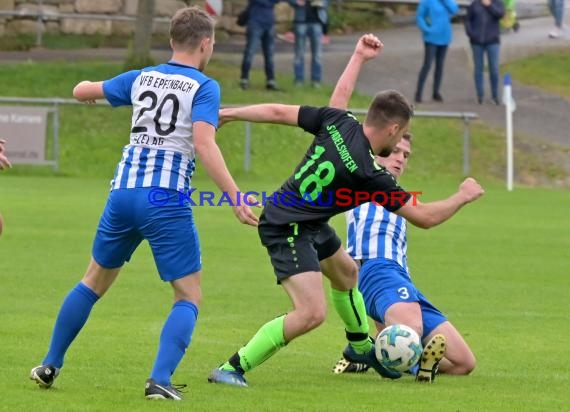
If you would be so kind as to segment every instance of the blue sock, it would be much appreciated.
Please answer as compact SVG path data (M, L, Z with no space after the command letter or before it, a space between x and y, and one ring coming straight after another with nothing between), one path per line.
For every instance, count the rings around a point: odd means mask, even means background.
M161 385L169 385L171 377L184 355L186 350L190 343L191 338L197 319L198 313L198 309L192 302L186 301L179 301L174 304L170 313L162 329L157 357L150 377L157 383Z
M48 364L60 369L63 364L65 354L70 345L82 328L88 318L92 308L99 298L99 296L84 284L80 282L72 289L63 302L55 324L50 345L49 350L43 362L44 365Z

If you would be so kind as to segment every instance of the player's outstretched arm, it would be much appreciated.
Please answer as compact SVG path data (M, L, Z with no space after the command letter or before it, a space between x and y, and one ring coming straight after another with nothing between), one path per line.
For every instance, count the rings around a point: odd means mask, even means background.
M194 144L196 152L206 172L218 187L231 198L234 213L240 222L254 226L258 225L258 218L252 211L248 205L244 204L244 199L238 200L239 194L239 190L235 182L227 168L225 161L219 148L215 141L215 128L211 124L201 121L193 123L193 128Z
M94 103L96 99L101 99L105 97L103 90L103 81L93 82L85 80L77 84L73 90L73 95L78 101L90 103Z
M460 186L458 191L446 199L427 203L421 203L414 198L410 199L407 203L395 212L395 213L404 217L415 226L426 229L433 227L445 221L454 215L465 205L479 198L484 194L484 190L478 182L472 178L466 178Z
M300 106L296 105L289 105L268 103L270 104L261 104L239 107L224 108L219 111L219 122L220 126L228 122L238 120L260 123L273 123L298 126L298 117Z
M372 34L365 34L359 38L354 51L345 69L339 78L329 102L329 106L341 109L347 108L363 64L367 61L373 59L378 56L383 48L383 44L378 37Z

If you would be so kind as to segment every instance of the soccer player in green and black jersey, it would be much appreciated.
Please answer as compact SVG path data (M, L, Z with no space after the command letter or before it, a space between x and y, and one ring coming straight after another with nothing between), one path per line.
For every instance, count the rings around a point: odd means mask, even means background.
M295 338L319 326L325 318L327 304L322 281L323 274L330 280L333 306L343 321L349 343L344 352L345 359L371 366L382 376L396 378L401 374L383 368L375 357L373 342L368 335L369 328L362 295L357 288L357 266L342 247L340 239L327 222L334 215L351 209L364 202L375 201L390 211L404 215L412 224L427 225L438 220L445 220L455 205L439 202L422 204L398 186L392 175L374 161L374 154L385 156L390 154L408 128L414 110L405 97L398 92L390 90L378 93L374 98L362 125L348 110L329 107L321 108L275 104L266 104L220 110L220 123L237 120L295 125L316 136L313 143L291 177L281 187L265 206L258 228L261 241L268 251L277 279L291 299L293 310L264 324L248 343L212 372L208 379L210 382L241 386L248 386L243 374L262 363ZM362 63L377 56L383 46L376 36L369 34L360 38L349 63L339 80L347 85L346 89L339 88L340 97L333 94L331 106L344 95L351 94ZM474 180L462 201L478 195L480 187Z

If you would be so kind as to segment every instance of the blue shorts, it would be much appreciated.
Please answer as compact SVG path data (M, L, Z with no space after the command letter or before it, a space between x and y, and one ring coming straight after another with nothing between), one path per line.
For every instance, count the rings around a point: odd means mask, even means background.
M365 260L360 270L359 277L359 288L364 298L367 314L374 320L384 323L385 314L389 307L396 303L403 302L418 302L422 311L423 333L422 339L429 335L435 328L448 319L434 306L428 300L415 286L412 282L407 271L394 260L379 258Z
M116 189L111 191L97 229L92 251L93 257L98 264L106 268L117 268L123 266L144 238L149 242L160 277L165 281L172 281L201 270L201 257L199 240L190 206L176 190L158 188L163 194L168 194L168 202L164 195L165 204L160 207L148 200L157 188L134 188L132 189Z

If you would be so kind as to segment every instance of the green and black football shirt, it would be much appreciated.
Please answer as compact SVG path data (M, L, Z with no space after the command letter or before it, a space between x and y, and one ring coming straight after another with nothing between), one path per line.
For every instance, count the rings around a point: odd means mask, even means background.
M314 221L326 221L335 215L346 211L368 201L374 201L390 211L395 211L409 200L411 195L397 185L395 178L384 168L376 163L369 141L363 132L363 127L353 114L345 110L327 107L320 108L303 106L299 110L298 125L315 137L304 158L296 168L293 175L268 199L264 211L265 219L271 224L285 224L293 222Z

